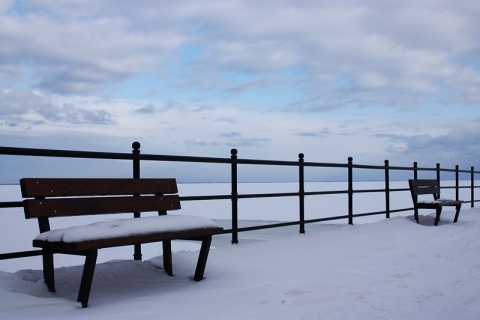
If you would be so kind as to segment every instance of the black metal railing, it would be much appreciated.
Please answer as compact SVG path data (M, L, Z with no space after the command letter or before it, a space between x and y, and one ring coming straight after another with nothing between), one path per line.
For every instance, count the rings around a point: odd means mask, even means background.
M141 163L145 161L162 162L179 162L225 164L230 166L231 194L188 196L181 196L181 201L231 200L231 229L225 229L224 233L231 234L231 243L238 243L238 233L248 231L298 225L300 233L305 233L305 224L343 219L347 219L349 224L353 224L353 218L377 215L385 215L386 218L390 218L391 214L413 210L413 207L391 209L390 201L392 193L409 191L409 188L390 188L391 176L392 171L404 171L411 172L411 178L417 179L419 172L434 172L440 184L442 172L455 174L455 186L440 186L446 189L455 189L456 200L459 200L459 189L470 188L470 205L474 208L474 203L480 201L475 199L475 189L480 187L475 185L475 177L480 171L475 171L473 166L470 170L460 170L458 165L453 169L441 168L438 162L435 168L419 167L415 161L411 167L390 166L387 159L382 166L353 164L353 158L349 157L347 163L331 163L305 162L304 154L300 153L297 161L260 160L256 159L239 159L237 149L232 149L229 158L202 157L147 154L142 154L140 150L140 143L134 141L131 153L120 153L23 148L7 147L0 147L0 155L14 156L89 159L121 160L132 161L133 167L133 178L141 178ZM298 192L239 194L238 189L238 165L298 167ZM258 225L240 228L238 224L238 203L240 199L259 198L276 198L279 197L298 197L298 220L278 223ZM347 190L335 190L305 191L305 168L325 168L346 169ZM337 194L346 194L348 201L347 212L339 215L312 219L305 219L305 197L335 195ZM385 193L385 210L370 212L354 213L354 195L362 193ZM358 169L383 171L384 189L354 189L354 174ZM7 259L40 255L40 250L0 253L0 260ZM16 201L5 201L0 203L0 208L22 207L22 202ZM470 186L460 185L460 174L469 175ZM136 245L134 251L134 259L141 259L141 245ZM139 217L141 213L134 213L134 217Z

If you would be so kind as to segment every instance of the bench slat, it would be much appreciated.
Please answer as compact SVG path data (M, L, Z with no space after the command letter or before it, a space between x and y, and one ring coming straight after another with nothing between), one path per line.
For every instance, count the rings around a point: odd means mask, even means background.
M454 206L461 205L462 203L462 201L458 201L450 200L452 201L440 202L430 202L432 203L426 202L417 202L416 206L419 208L431 208L447 206Z
M173 194L178 192L176 181L174 178L166 179L108 179L82 178L77 178L73 179L67 178L25 178L20 180L22 195L24 198L31 197L52 197L75 196L102 195L116 195L139 194Z
M139 196L117 197L69 198L43 199L29 199L23 201L24 205L25 216L28 220L30 218L53 217L88 215L118 213L141 212L169 210L177 210L181 208L179 195L166 195L164 196Z
M416 179L418 180L413 179L411 180L409 180L410 185L415 187L420 186L430 186L430 187L434 186L438 186L438 181L434 179Z
M199 229L193 229L182 231L159 233L136 236L123 237L90 241L79 242L77 243L55 242L50 242L38 240L33 240L33 246L58 251L75 252L100 248L105 248L139 244L163 241L165 240L186 239L196 239L221 233L224 230L220 227L217 228Z
M440 192L440 188L438 187L414 187L412 191L415 195L435 194L439 194Z
M411 179L413 180L409 180L409 184L412 195L427 195L425 194L439 195L440 193L440 189L438 181L433 179L423 179L417 180Z

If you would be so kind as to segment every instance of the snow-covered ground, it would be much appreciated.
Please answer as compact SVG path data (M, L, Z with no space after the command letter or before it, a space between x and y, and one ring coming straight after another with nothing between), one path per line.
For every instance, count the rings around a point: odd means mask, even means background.
M177 242L173 258L174 277L169 277L162 269L161 244L144 245L144 262L130 260L132 248L101 249L88 308L83 309L76 300L83 262L81 257L56 255L56 293L49 293L42 279L41 258L37 257L0 261L0 319L162 319L476 319L480 318L480 209L471 209L469 204L464 204L458 223L452 224L453 212L446 210L438 227L433 226L433 211L420 210L420 224L413 223L411 213L387 219L358 218L352 227L344 221L307 225L307 234L298 234L298 228L285 228L240 234L240 245L228 245L229 235L216 236L216 248L211 250L204 280L198 283L191 280L198 255L198 243ZM31 239L38 233L35 221L25 221L20 209L3 209L0 236L1 252L31 249ZM240 204L240 218L251 220L294 220L298 203L293 199L264 199ZM183 204L185 214L198 214L226 223L219 210L228 213L228 203L206 201L211 205L187 203ZM312 200L307 199L309 219L316 217L311 213L317 206L322 213L344 214L342 201L325 204L324 199ZM16 200L19 196L16 188L1 186L1 200ZM276 193L295 186L279 184L274 187L264 184L255 187ZM411 205L408 193L397 196L392 202L406 207ZM181 195L194 194L196 186L180 185ZM368 207L373 199L359 197L354 199L358 205ZM228 193L224 184L214 184L208 188L218 188L219 193Z

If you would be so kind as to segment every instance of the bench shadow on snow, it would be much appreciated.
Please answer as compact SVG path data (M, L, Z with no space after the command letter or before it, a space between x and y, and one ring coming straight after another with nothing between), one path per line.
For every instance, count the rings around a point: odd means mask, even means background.
M427 227L435 227L434 223L436 215L434 211L426 215L419 214L419 223L417 224ZM455 211L444 211L446 212L442 212L440 220L437 227L444 225L453 224L453 220L455 215ZM405 218L416 224L415 220L414 215L408 215L410 216L405 216ZM461 221L461 212L457 223Z
M154 294L157 296L170 293L177 290L187 290L193 285L199 285L193 279L196 262L196 252L179 252L173 255L174 262L173 267L174 276L168 276L163 267L163 257L159 256L146 261L124 260L114 260L97 264L95 271L91 292L89 307L113 303L117 303L134 298L140 298ZM41 298L49 298L64 299L69 304L74 304L81 308L81 304L77 300L78 291L84 265L55 268L55 277L56 293L50 293L43 279L43 270L21 270L14 273L18 278L33 284L26 289L24 293Z

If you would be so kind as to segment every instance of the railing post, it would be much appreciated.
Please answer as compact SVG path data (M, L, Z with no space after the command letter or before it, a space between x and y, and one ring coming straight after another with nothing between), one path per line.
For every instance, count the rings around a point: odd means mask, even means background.
M441 186L440 169L440 163L437 163L436 166L436 177L439 187Z
M238 184L237 169L237 149L231 149L231 191L232 199L231 197L232 205L232 244L238 244L238 189L237 182Z
M305 154L301 153L298 155L299 167L299 216L300 228L299 233L305 234L305 226L304 219L305 221L304 212L304 200L305 196L304 181L304 155Z
M418 163L416 162L414 162L413 170L414 172L414 179L417 180L418 178Z
M353 165L353 158L349 156L348 161L348 224L352 225L353 223Z
M139 142L133 142L132 144L133 164L133 178L140 178L140 160L138 156L140 153L140 148L141 146Z
M459 199L459 165L456 165L455 168L455 187L456 193L455 191L456 197L456 201L460 200Z
M140 158L139 160L140 148L141 146L139 142L134 142L132 143L133 165L133 178L136 179L140 178ZM141 245L142 244L135 244L134 247L134 260L142 260ZM140 216L140 212L134 212L134 218L139 218Z
M471 206L473 209L474 205L474 187L475 189L474 182L474 168L472 165L471 170Z
M386 214L386 218L390 218L390 196L389 177L389 160L385 160L385 192Z

